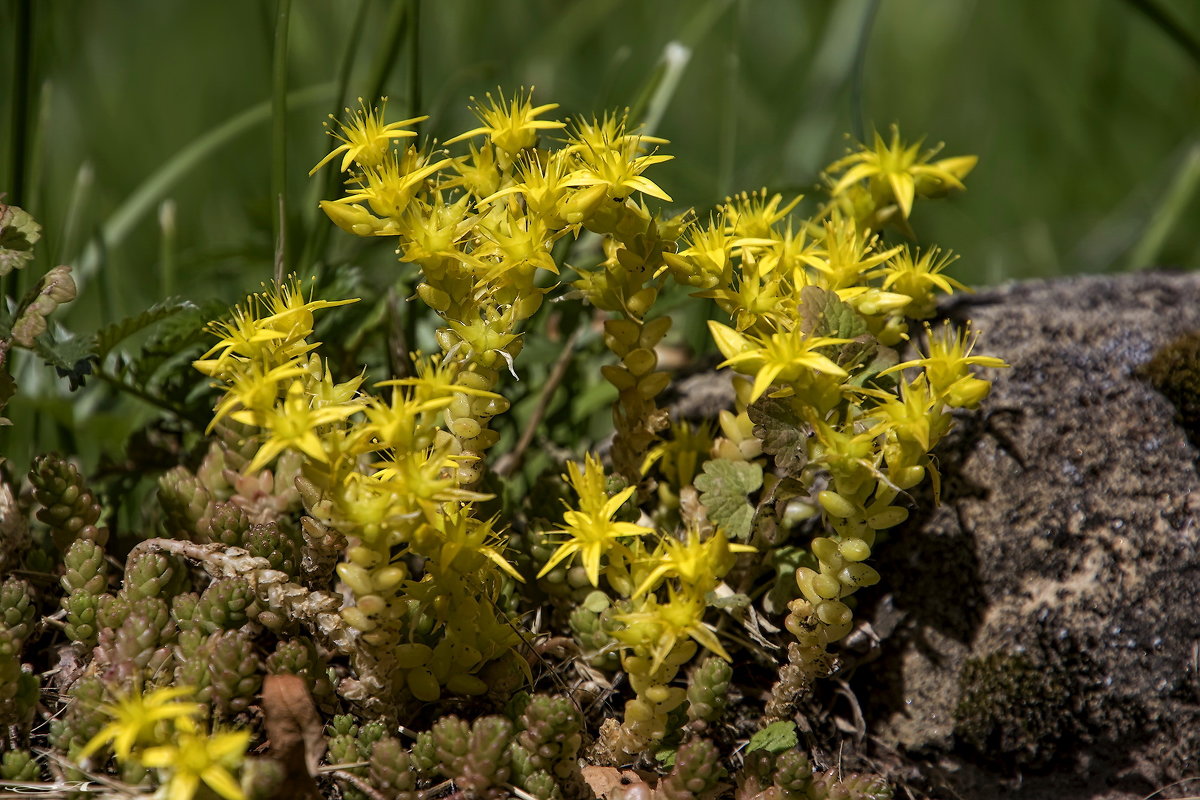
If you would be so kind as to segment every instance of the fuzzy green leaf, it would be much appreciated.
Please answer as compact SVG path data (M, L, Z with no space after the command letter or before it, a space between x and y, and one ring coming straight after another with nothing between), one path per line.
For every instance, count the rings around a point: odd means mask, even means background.
M39 336L35 341L34 351L50 366L55 368L60 377L67 377L72 391L83 385L87 375L91 374L94 355L91 337L69 337L61 339L55 339L49 333Z
M188 310L196 310L196 305L182 298L169 298L154 305L142 312L101 328L94 336L94 350L99 359L105 356L117 345L130 336L156 323Z
M703 474L695 478L694 485L701 493L701 501L707 510L709 519L721 527L729 536L742 540L749 539L754 511L748 496L762 487L763 469L757 464L718 459L705 462Z
M23 267L33 259L33 246L41 237L41 227L28 213L18 207L0 203L0 276L6 275L12 271Z
M122 374L138 385L147 385L167 364L178 364L186 366L186 373L189 379L195 375L191 368L191 361L215 341L206 329L209 320L220 319L229 312L229 308L218 301L209 301L199 306L193 306L165 319L156 326L140 350L122 369Z
M764 397L753 403L747 409L748 416L754 424L753 435L763 441L763 451L774 456L776 465L784 474L797 475L807 462L806 440L811 434L811 427L801 418L790 398L776 398Z
M798 742L795 722L780 720L770 724L752 736L746 749L747 753L759 750L764 750L771 753L782 753L795 747Z
M855 339L868 333L867 323L853 308L841 300L835 292L826 290L816 286L806 286L801 290L800 315L801 329L807 336Z
M854 386L863 387L869 383L882 389L887 390L895 385L897 378L896 372L879 378L879 373L899 363L898 353L891 347L878 346L871 354L870 360L856 370L850 369L852 374L847 383Z

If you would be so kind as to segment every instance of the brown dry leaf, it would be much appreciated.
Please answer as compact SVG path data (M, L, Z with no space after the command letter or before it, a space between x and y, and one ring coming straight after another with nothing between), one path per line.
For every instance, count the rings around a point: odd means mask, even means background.
M279 763L284 769L285 777L275 796L279 800L318 800L323 796L313 778L325 750L322 722L304 679L294 675L268 675L263 683L262 700L264 724L270 743L269 757Z
M661 800L661 796L657 789L646 782L642 775L632 770L621 770L615 767L587 766L581 770L585 781L599 799L606 800Z

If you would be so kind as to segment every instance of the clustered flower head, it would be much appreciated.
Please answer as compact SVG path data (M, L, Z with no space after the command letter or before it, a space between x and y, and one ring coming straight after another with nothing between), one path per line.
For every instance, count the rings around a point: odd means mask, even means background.
M133 691L100 706L100 711L111 719L84 747L78 757L85 758L109 748L118 761L158 770L167 800L192 800L203 785L226 800L245 800L246 796L236 776L243 764L251 737L250 730L203 730L199 721L204 709L199 703L181 700L194 695L194 687L179 686L152 690L148 693Z
M395 124L364 106L333 135L340 143L314 170L341 156L347 192L321 206L334 224L360 237L394 237L397 255L420 272L415 295L439 316L437 358L415 356L415 377L368 384L364 374L337 381L313 340L314 314L353 301L306 299L297 279L254 296L211 329L220 341L195 363L222 391L213 419L244 425L254 446L245 469L259 471L287 452L301 458L306 510L317 524L346 538L337 572L344 600L338 614L359 648L351 654L358 694L388 708L486 692L485 668L520 663L518 626L500 604L527 575L552 583L573 570L579 589L591 591L590 614L570 614L579 635L617 651L634 695L602 734L609 751L634 758L667 735L672 716L688 699L675 678L702 648L730 662L722 601L747 602L759 573L738 558L784 541L791 531L764 533L749 496L761 488L778 504L820 517L824 527L796 575L786 626L799 642L790 652L797 685L828 670L831 645L850 632L855 592L881 580L869 561L879 533L908 517L906 490L938 475L930 451L951 427L951 409L978 407L991 385L972 369L1005 366L998 358L972 355L974 334L927 327L922 357L901 363L897 350L910 336L910 320L931 317L937 296L963 287L943 273L952 256L890 243L885 227L908 234L915 200L959 188L973 158L932 160L936 152L880 137L829 167L830 200L807 220L794 214L801 200L763 191L731 197L705 221L651 212L645 200L672 201L648 172L671 157L658 152L665 140L639 133L622 114L564 122L546 117L558 106L534 103L531 91L487 96L473 108L480 124L444 143L411 142L419 116ZM616 391L611 469L592 454L567 464L564 482L574 493L557 525L542 532L542 555L531 565L508 554L504 519L481 512L487 452L500 439L490 422L508 410L502 376L518 374L524 324L560 286L565 265L555 246L586 231L600 236L600 263L577 271L572 288L603 314L603 342L617 360L599 369ZM719 417L719 431L672 422L654 400L670 382L655 353L672 322L653 308L668 279L715 303L729 320L708 325L735 383L736 405ZM474 736L476 728L446 724L438 741ZM769 428L788 419L787 448ZM147 734L123 730L122 750ZM448 749L439 759L466 768ZM150 748L148 766L166 757Z

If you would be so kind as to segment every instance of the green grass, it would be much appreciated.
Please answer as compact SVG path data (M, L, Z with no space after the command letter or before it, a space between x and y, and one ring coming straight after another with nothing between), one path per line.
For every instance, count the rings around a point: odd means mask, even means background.
M395 113L431 114L422 134L444 139L471 124L467 96L535 84L539 100L559 102L567 115L627 106L653 122L677 159L657 169L655 179L681 204L709 208L728 193L763 186L787 193L813 193L820 166L845 151L844 133L899 125L907 134L945 142L947 154L976 153L982 158L964 196L919 210L915 223L922 236L961 253L955 275L970 284L1157 265L1200 267L1196 230L1200 109L1200 5L1188 0L1012 0L981 2L962 0L534 0L506 3L355 0L276 2L7 0L0 8L0 188L46 225L39 266L70 262L81 272L82 296L56 318L72 330L88 331L175 294L233 301L277 272L276 250L289 255L277 268L337 271L352 262L380 292L402 275L389 248L350 240L318 214L316 200L336 190L330 179L305 177L328 146L320 126L326 115L362 95L387 94ZM21 430L4 432L0 449L20 461L35 449L66 445L81 419L101 423L109 438L83 447L86 455L111 446L153 411L102 392L66 397L53 376L24 368L19 375L25 399L9 409ZM285 247L278 249L280 192L283 198ZM169 231L160 225L164 201L172 208Z

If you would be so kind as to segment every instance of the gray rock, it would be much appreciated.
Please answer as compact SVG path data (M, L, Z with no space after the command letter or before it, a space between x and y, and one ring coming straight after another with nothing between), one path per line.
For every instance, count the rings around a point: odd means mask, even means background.
M1158 350L1188 331L1200 330L1200 274L1144 273L1026 283L981 292L947 309L950 317L971 318L982 333L977 352L1004 357L1012 369L991 371L995 388L979 413L966 414L936 452L943 477L942 504L895 533L876 550L883 579L869 615L886 636L882 658L856 670L854 684L878 741L919 762L933 795L965 798L1141 798L1176 780L1200 774L1200 488L1196 452L1170 403L1138 374ZM1158 797L1197 795L1200 785L1184 782Z

